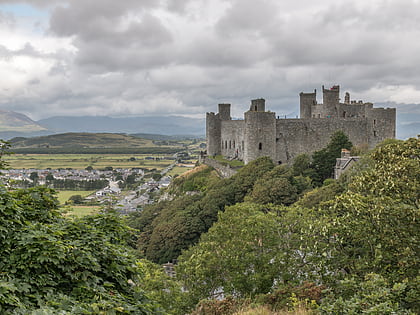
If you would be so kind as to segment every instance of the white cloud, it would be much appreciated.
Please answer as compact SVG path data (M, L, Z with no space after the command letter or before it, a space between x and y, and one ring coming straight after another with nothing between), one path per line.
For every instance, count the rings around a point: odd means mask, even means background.
M265 97L270 110L283 114L298 110L298 93L338 83L355 98L375 102L420 103L420 41L419 1L413 0L331 1L289 0L285 1L265 0L197 0L191 1L169 0L127 0L117 2L113 0L30 0L24 1L0 0L0 106L29 114L34 118L42 118L54 115L110 115L163 114L204 115L204 111L215 111L218 102L232 102L234 116L240 116L248 106L250 98Z

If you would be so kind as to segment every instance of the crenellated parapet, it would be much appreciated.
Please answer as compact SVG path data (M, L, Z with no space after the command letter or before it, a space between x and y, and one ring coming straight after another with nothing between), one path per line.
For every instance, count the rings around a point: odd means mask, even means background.
M275 163L287 163L301 153L309 154L325 146L334 132L340 130L347 134L354 145L365 145L372 147L387 138L395 138L396 108L373 108L373 103L351 100L349 92L345 93L344 102L340 103L340 87L336 85L329 89L322 87L323 97L323 103L318 103L316 99L316 90L312 93L300 93L300 119L276 119L276 113L265 110L265 100L261 98L252 100L248 111L244 113L244 120L232 120L230 114L230 104L219 104L219 113L207 113L206 121L207 155L222 155L228 158L242 160L247 163L261 156L270 156Z

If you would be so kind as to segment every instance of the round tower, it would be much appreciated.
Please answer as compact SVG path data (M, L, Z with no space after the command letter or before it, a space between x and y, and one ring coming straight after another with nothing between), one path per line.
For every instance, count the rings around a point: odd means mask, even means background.
M274 112L256 111L251 110L245 113L244 148L244 160L245 164L261 156L268 156L274 160L276 159L276 118Z
M212 156L221 154L221 122L218 114L215 114L212 112L206 114L206 141L207 155Z
M311 118L312 116L312 106L316 105L316 91L315 89L313 93L304 93L302 92L298 95L300 95L300 118Z

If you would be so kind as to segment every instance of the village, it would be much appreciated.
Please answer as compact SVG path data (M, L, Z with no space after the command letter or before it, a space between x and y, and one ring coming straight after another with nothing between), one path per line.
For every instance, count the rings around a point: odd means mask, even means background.
M76 187L80 190L90 190L95 191L82 199L82 203L112 206L119 212L124 214L136 211L141 210L144 205L153 203L160 194L160 190L169 186L173 177L166 174L174 167L178 165L178 161L174 161L171 165L160 171L140 168L118 168L114 169L110 167L103 169L93 169L88 167L85 169L13 169L1 170L0 180L9 188L27 188L32 186L39 185L54 188L60 188L72 190ZM76 195L78 190L73 190Z

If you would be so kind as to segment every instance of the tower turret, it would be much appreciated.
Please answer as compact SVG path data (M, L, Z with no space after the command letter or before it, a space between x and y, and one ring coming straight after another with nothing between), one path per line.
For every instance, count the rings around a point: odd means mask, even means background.
M313 93L307 93L301 92L300 95L300 118L311 118L312 114L312 106L316 104L316 88Z
M261 98L259 99L257 99L251 100L250 112L251 111L265 112L265 99Z
M231 120L230 112L231 104L220 104L218 105L219 111L219 118L222 120Z
M324 86L322 87L323 91L323 105L324 109L323 111L324 117L328 118L337 116L337 107L339 104L339 94L340 86L338 85L334 85L333 87L329 89L325 89Z

